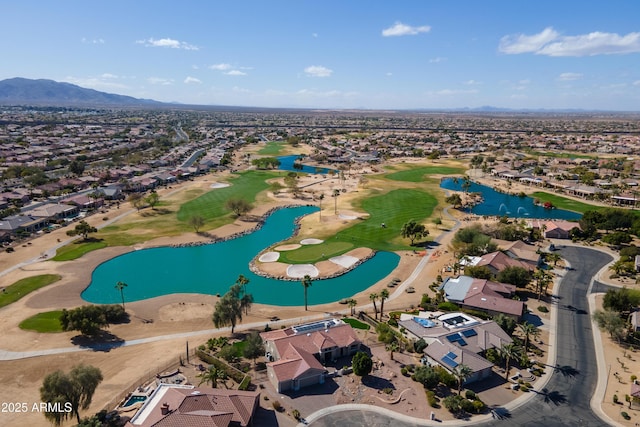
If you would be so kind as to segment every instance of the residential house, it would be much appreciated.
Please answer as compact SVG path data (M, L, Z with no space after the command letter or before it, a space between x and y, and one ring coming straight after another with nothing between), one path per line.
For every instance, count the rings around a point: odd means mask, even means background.
M60 204L47 203L29 210L26 213L34 217L46 218L51 221L60 220L75 217L78 215L79 211L78 207L74 205Z
M496 275L507 267L521 267L528 270L532 270L534 269L529 263L512 258L508 255L501 251L497 251L483 255L482 254L480 261L475 265L480 266L487 266L492 274Z
M304 387L324 382L326 371L322 364L327 362L336 360L340 357L353 355L360 349L361 343L350 326L338 319L330 319L291 327L286 329L264 332L260 334L264 342L267 359L271 361L267 363L267 372L269 379L280 393L289 390L297 390Z
M418 339L423 338L428 345L424 351L425 355L422 361L428 365L438 365L452 373L458 365L463 364L471 368L472 373L465 383L470 383L487 378L491 375L493 364L484 358L485 351L491 348L499 349L504 345L514 342L509 335L493 321L482 321L464 313L450 313L429 319L415 316L403 315L398 325L404 329L406 337Z
M540 266L542 262L542 258L537 246L526 243L521 240L510 242L505 242L506 244L500 246L505 253L512 258L525 262L529 265L532 270Z
M171 427L175 426L222 427L245 427L253 425L253 417L259 405L260 392L221 389L188 385L164 384L159 385L125 426L130 427Z
M46 227L49 222L48 218L39 217L23 214L19 214L6 217L0 220L0 231L5 231L15 235L22 231L30 233L38 231Z
M445 299L466 308L482 311L492 316L499 314L503 314L513 318L514 320L519 321L524 314L526 309L524 302L511 299L515 293L516 287L513 285L482 279L477 279L467 276L460 276L456 278L447 278L439 289L443 290Z
M542 234L544 238L565 239L569 239L570 237L571 230L575 228L580 229L580 223L563 220L528 220L529 228L542 230Z

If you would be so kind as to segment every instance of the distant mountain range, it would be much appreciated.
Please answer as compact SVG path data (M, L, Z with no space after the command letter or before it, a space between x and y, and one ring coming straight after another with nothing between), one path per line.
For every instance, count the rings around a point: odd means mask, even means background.
M37 105L58 106L62 105L75 106L159 106L164 104L161 102L102 92L91 89L87 89L73 84L43 79L12 78L0 81L0 104L9 105Z

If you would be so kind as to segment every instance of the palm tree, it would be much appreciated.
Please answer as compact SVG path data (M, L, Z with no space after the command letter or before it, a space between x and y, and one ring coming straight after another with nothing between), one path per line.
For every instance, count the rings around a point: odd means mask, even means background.
M246 286L249 282L249 278L248 280L243 274L239 275L236 281L236 284L240 285L242 289L243 294L246 294Z
M123 310L125 310L125 306L124 295L123 290L128 286L126 283L119 281L118 281L115 286L116 289L121 292L121 297Z
M384 289L380 292L379 297L381 302L380 315L380 319L381 321L383 317L384 307L384 301L389 298L389 291L386 289Z
M518 357L520 354L520 349L517 345L513 343L508 343L510 344L505 344L500 347L499 352L501 356L505 359L505 379L508 379L510 364L511 359Z
M332 195L333 198L334 196L334 214L338 215L337 214L337 199L340 194L340 190L336 189L334 189Z
M464 364L459 364L453 369L453 374L456 378L458 382L458 396L461 392L462 384L473 374L473 370L468 366Z
M350 308L352 317L354 314L354 309L357 304L357 302L355 299L351 298L352 299L347 300L347 303Z
M206 383L210 383L212 388L217 388L218 381L222 380L226 388L228 388L226 384L226 380L227 378L226 374L223 370L219 369L212 365L209 369L205 371L198 375L197 375L200 379L199 385Z
M310 276L309 275L305 275L302 280L301 283L304 289L304 299L305 311L308 311L308 305L307 290L311 285L312 287L312 281Z
M393 353L399 351L400 347L397 341L394 340L386 346L386 350L390 352L390 359L393 360L394 360L393 355Z
M526 321L523 323L518 325L519 329L525 335L524 347L525 354L528 350L529 341L531 336L536 337L540 335L540 331L538 327L531 323Z
M546 271L542 269L537 269L533 276L536 281L536 286L538 297L538 301L540 301L543 290L546 295L547 287L551 282L552 276Z
M374 317L376 321L378 312L376 302L378 298L379 297L377 293L372 293L369 295L369 299L373 302L374 310Z
M324 193L322 193L318 196L319 202L319 208L320 210L319 212L320 222L322 218L322 201L324 198L325 197Z

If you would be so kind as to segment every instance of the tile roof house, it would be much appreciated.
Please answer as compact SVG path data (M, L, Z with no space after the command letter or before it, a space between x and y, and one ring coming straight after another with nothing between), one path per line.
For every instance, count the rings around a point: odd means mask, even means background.
M504 314L519 321L525 312L526 306L524 302L511 299L517 288L513 285L482 279L477 279L467 276L460 276L456 278L448 278L439 288L445 292L445 299L467 308L483 311L490 315Z
M507 244L501 246L504 252L512 258L528 263L532 268L536 268L541 265L542 261L541 255L538 251L539 248L535 245L529 244L521 240L516 240L516 241L505 243Z
M480 266L487 266L493 275L496 275L507 267L521 267L530 270L534 269L531 265L526 262L511 258L510 256L500 251L489 253L481 256L481 260L475 265Z
M259 405L259 392L218 389L203 387L196 387L188 385L160 384L126 425L126 427L140 426L145 427L181 427L186 426L209 427L244 427L252 425L252 418Z
M570 238L570 231L574 228L580 229L580 223L562 220L530 220L528 224L531 228L543 230L543 235L545 238L568 239Z
M491 374L493 364L483 357L485 350L492 348L498 348L513 342L510 336L493 321L481 321L463 313L450 313L439 317L435 320L427 323L415 318L399 321L399 326L405 328L407 335L424 339L428 345L424 350L426 365L439 365L452 373L458 365L463 364L471 368L472 374L464 383L469 383L486 378Z
M350 326L338 319L330 319L291 327L286 329L264 332L260 334L265 346L266 356L270 361L267 365L267 374L279 393L288 390L297 390L303 387L323 383L326 370L321 364L341 357L352 355L360 349L361 343Z

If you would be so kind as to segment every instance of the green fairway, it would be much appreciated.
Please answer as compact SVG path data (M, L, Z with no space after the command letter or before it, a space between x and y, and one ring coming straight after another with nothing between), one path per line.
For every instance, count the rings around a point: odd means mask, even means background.
M568 210L580 213L585 213L586 211L600 209L602 208L599 206L589 204L578 201L553 194L544 192L534 192L531 197L539 199L541 203L547 202L551 202L554 207L561 209Z
M384 177L395 181L416 182L421 182L428 178L428 175L452 175L464 173L464 169L455 167L443 166L424 166L426 167L421 167L403 170L386 175Z
M386 193L366 199L361 202L361 209L369 213L369 218L337 233L331 241L337 241L352 242L356 248L360 246L378 250L386 250L390 251L408 249L410 248L408 239L401 239L400 232L403 224L412 219L422 221L430 216L437 203L436 198L430 194L419 190L409 189L397 189Z
M263 155L271 156L275 156L280 155L282 151L283 151L287 144L285 141L269 141L263 148L258 151L258 154Z
M230 211L225 207L225 203L231 198L241 198L251 203L255 202L257 194L269 188L269 184L264 181L279 176L277 172L263 171L254 171L242 172L235 178L229 179L230 187L215 189L208 192L182 205L178 211L177 216L178 221L186 222L192 216L201 216L207 222L218 220L214 225L219 226L232 220ZM228 218L224 221L218 221L224 217Z
M67 245L62 247L57 250L55 257L52 258L53 261L67 261L76 259L91 251L101 249L107 246L107 243L103 241L93 241L87 242L80 240Z
M279 261L292 264L316 262L325 259L342 254L354 248L353 243L338 241L334 241L316 245L305 245L298 249L293 251L281 251Z
M52 333L63 332L62 326L60 320L62 312L61 310L54 310L56 311L45 312L37 314L22 321L19 325L20 328L24 330L29 330L44 333Z
M12 303L32 292L43 287L53 283L61 279L61 276L52 274L42 275L34 276L22 279L3 289L0 295L0 307L3 307Z

